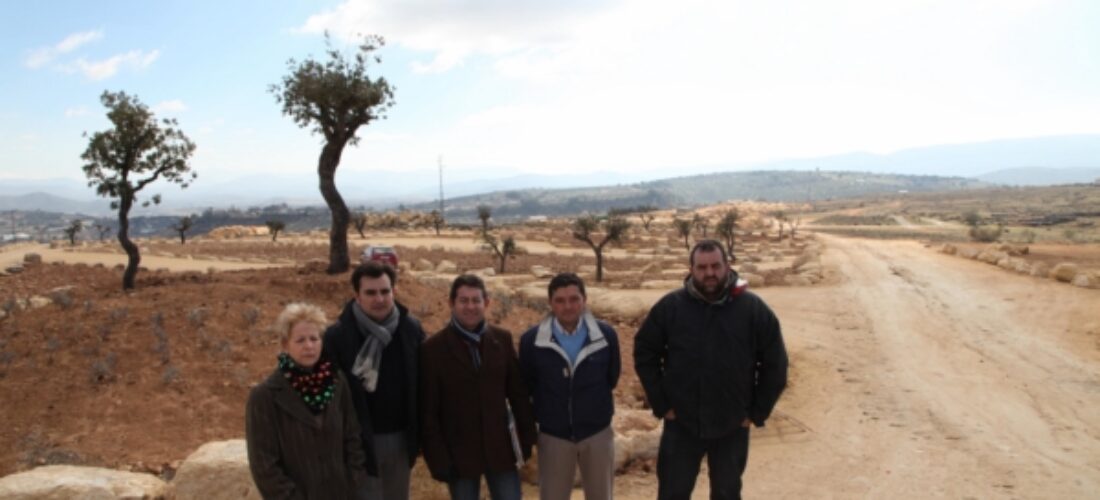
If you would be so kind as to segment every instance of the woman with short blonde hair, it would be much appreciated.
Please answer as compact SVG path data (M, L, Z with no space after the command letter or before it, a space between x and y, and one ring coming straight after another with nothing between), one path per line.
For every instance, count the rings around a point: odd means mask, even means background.
M258 490L264 498L353 499L366 478L365 459L360 439L360 429L345 379L322 354L322 330L327 322L324 312L316 306L305 303L293 303L286 306L276 319L273 328L279 337L282 350L279 354L277 367L265 381L252 389L246 408L246 437L250 469Z

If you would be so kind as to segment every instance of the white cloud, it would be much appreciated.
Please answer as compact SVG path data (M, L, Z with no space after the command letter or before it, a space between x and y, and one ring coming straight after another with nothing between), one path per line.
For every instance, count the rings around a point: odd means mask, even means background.
M490 61L493 71L472 76L513 90L496 99L477 98L492 104L454 123L440 126L408 143L384 142L348 153L367 164L421 166L442 152L453 165L500 165L531 171L557 172L599 168L626 170L724 164L861 151L886 152L923 145L1069 133L1100 133L1095 117L1100 111L1100 75L1089 47L1100 46L1100 35L1087 27L1100 22L1095 9L1039 0L957 2L953 0L856 0L775 2L682 0L672 7L666 0L626 0L593 8L550 2L435 1L352 0L308 19L301 31L316 33L326 29L346 40L361 30L383 34L398 46L428 54L411 69L420 72L445 72L476 56Z
M123 67L135 70L140 70L148 67L159 58L159 50L154 50L147 52L139 50L132 50L122 54L118 54L103 60L91 61L81 58L69 64L61 66L60 69L69 73L81 73L88 79L97 81L105 79L114 75Z
M526 49L564 41L562 28L603 7L606 2L589 2L577 0L546 1L540 0L471 0L460 2L444 0L349 0L335 8L310 17L298 31L317 34L327 30L345 41L356 42L360 35L376 33L407 49L432 53L432 60L413 62L414 71L425 73L444 72L461 64L474 54L502 55Z
M102 31L89 31L74 33L52 46L40 47L32 50L25 60L25 64L31 68L39 68L49 63L59 56L73 51L83 45L100 39L104 36Z
M75 107L68 108L63 112L67 118L71 118L89 115L90 111L86 106L77 106Z
M185 111L187 108L183 101L178 99L163 101L155 105L151 108L153 112L158 114L167 113L177 113Z

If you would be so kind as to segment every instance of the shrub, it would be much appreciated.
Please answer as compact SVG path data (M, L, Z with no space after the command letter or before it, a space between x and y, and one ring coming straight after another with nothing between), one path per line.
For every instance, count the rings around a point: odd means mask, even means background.
M998 240L1003 233L1003 226L972 226L969 232L969 235L972 240L980 242L994 242Z

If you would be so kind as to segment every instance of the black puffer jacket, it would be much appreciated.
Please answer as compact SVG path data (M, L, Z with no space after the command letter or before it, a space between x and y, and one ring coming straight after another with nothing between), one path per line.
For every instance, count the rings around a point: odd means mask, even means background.
M728 299L717 303L709 303L691 294L684 288L669 293L653 306L635 338L634 354L636 371L655 415L662 419L670 408L675 410L676 420L701 438L707 439L725 436L738 428L747 416L758 426L763 426L786 384L788 360L777 318L761 299L741 286L732 287Z

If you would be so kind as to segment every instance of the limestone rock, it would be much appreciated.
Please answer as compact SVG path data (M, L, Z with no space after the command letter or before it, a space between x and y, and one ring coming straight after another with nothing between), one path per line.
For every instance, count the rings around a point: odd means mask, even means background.
M948 243L943 245L940 250L940 252L949 255L956 255L958 252L958 248L954 245Z
M791 265L792 269L798 270L804 266L810 264L813 259L811 255L805 254L799 254L793 261Z
M739 274L740 278L745 279L748 283L750 287L763 287L766 285L766 281L763 275L752 273L743 272Z
M1059 263L1051 270L1050 275L1051 278L1060 281L1068 283L1072 281L1077 275L1079 270L1077 265L1072 263Z
M990 264L996 264L1002 259L1008 257L1006 253L995 250L991 250L987 249L978 254L977 260Z
M262 499L250 474L245 440L238 439L206 443L201 446L182 462L171 484L171 496L177 500L203 500Z
M1090 273L1084 272L1079 272L1074 278L1071 283L1072 285L1084 288L1100 288L1100 278Z
M979 253L976 249L970 248L959 248L957 255L962 257L970 259L976 259Z
M1050 266L1043 262L1035 262L1031 267L1030 272L1031 276L1040 277L1045 277L1049 276L1050 272Z
M453 273L457 271L457 266L454 262L445 259L440 261L436 268L436 272L443 273Z
M165 482L153 475L91 467L64 465L50 465L0 478L0 498L18 500L104 499L130 499L137 500L166 498L167 486Z
M746 261L746 262L738 266L739 271L749 273L755 273L759 271L758 266L750 262Z
M538 265L533 265L530 269L531 274L536 278L543 279L547 279L551 278L555 275L553 271L548 268L544 266Z
M29 309L38 309L49 305L54 302L48 298L40 296L32 296L27 301Z
M799 275L789 275L784 278L784 283L790 286L807 286L812 285L811 280L805 276Z
M418 258L413 266L414 270L423 271L434 270L435 266L432 262L428 260L423 258Z
M496 276L496 270L492 267L487 267L485 268L470 270L468 272L475 275L482 277L482 278Z
M26 253L23 257L23 262L30 264L39 264L42 262L42 258L40 254L31 252L33 253Z
M640 285L640 289L672 290L678 288L684 284L678 280L648 280L642 282Z
M436 243L430 246L431 251L437 251L441 252L444 251L444 247L442 244Z

